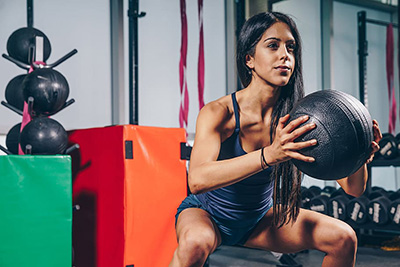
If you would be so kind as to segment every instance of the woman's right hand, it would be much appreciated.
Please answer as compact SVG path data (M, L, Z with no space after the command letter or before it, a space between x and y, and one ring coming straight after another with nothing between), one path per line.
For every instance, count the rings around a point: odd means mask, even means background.
M314 158L305 156L298 151L301 149L316 145L318 140L312 139L307 141L301 142L295 142L294 140L309 131L316 127L315 123L307 123L300 127L299 126L307 121L309 118L307 115L297 118L286 125L286 124L289 119L289 113L283 117L280 118L278 124L276 128L274 139L270 146L265 147L264 151L264 155L266 160L269 165L274 165L291 159L295 159L308 162L313 162L316 160Z

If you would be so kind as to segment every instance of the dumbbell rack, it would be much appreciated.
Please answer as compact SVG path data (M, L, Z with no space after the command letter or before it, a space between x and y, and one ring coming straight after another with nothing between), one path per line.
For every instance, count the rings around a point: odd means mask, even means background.
M369 178L367 182L367 186L366 190L368 194L371 190L372 176L372 167L389 167L391 166L396 167L400 167L400 157L396 157L398 158L391 159L375 158L371 163L367 165L368 175Z
M400 235L400 228L396 225L392 223L383 225L378 225L371 222L368 222L361 225L357 224L350 220L345 221L355 229L358 230L363 234L368 234L373 235L377 232L383 233L391 235ZM372 167L389 167L391 166L396 167L400 167L400 157L396 157L398 158L387 160L389 159L376 158L367 166L368 174L367 188L366 189L367 193L371 192L372 174Z

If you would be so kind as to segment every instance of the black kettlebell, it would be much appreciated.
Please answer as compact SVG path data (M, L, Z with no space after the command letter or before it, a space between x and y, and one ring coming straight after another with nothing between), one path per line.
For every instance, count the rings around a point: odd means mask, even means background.
M35 28L31 27L25 27L17 30L12 33L9 38L7 42L7 49L9 56L10 56L26 64L30 65L33 58L29 58L30 56L30 51L35 45L35 40L36 36L41 36L44 40L43 44L44 48L43 55L43 61L46 61L49 57L51 53L51 46L49 40L45 34L39 30Z
M67 80L62 74L55 70L50 68L41 68L35 70L27 75L22 85L24 98L27 103L30 96L34 99L33 106L34 115L39 116L41 115L46 116L52 115L62 109L69 95L69 86Z

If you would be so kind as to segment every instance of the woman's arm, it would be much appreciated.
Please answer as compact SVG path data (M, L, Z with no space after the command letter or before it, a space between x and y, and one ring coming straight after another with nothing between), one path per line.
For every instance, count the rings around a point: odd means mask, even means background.
M379 141L381 140L382 136L380 129L376 120L373 120L373 124L374 140L371 145L372 149L370 156L366 163L358 170L353 174L345 178L338 180L337 181L347 194L357 197L361 196L365 190L368 177L367 166L373 159L374 155L379 149Z
M217 161L221 145L224 125L226 124L229 116L229 112L225 106L217 102L212 102L204 107L200 112L196 124L196 133L193 148L191 153L188 182L191 192L195 194L201 193L232 184L242 180L251 175L260 171L261 167L259 159L260 155L260 151L255 151L239 157L221 161Z
M212 102L204 107L200 112L197 120L195 141L191 155L188 181L191 192L195 194L201 193L236 183L262 170L261 161L261 149L251 152L239 157L225 160L217 161L220 150L224 127L229 117L229 113L226 107L217 102ZM294 139L313 128L310 124L295 129L309 118L299 118L284 126L289 117L286 116L281 118L277 129L276 136L273 144L265 148L265 155L268 159L267 162L271 165L293 158L303 160L312 161L313 159L305 156L295 151L316 144L310 141L298 143L294 143Z

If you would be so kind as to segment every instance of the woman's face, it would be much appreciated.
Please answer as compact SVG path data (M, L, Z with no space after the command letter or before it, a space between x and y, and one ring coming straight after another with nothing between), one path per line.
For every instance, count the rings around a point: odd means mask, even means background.
M295 57L294 53L296 46L295 40L288 25L282 22L277 22L266 30L262 37L256 46L254 56L248 55L246 63L249 68L252 69L253 76L253 81L256 79L260 79L270 85L277 87L285 86L289 81L290 78L293 73L295 65Z

